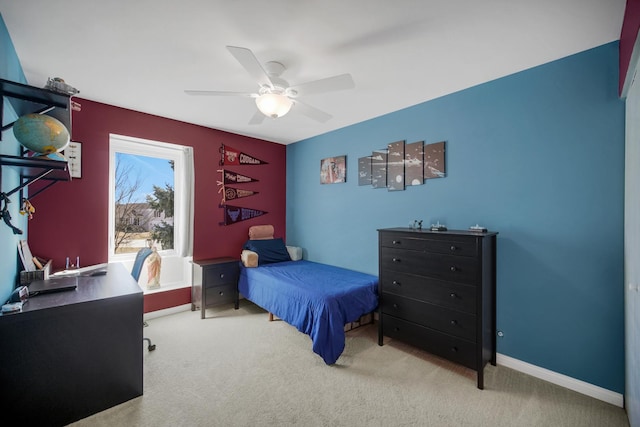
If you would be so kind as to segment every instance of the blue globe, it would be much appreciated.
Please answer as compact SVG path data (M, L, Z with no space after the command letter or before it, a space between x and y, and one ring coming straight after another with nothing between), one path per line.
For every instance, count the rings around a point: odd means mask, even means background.
M33 152L45 154L57 152L62 150L69 144L70 138L69 132L64 125L58 120L50 116L42 114L28 114L18 118L13 127L13 133L20 144Z

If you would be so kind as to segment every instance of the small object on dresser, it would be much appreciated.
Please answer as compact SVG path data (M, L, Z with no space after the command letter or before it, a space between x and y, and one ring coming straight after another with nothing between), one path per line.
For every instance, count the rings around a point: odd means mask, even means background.
M476 224L476 225L469 227L470 232L471 231L478 232L487 232L487 228L480 226L478 225L480 224Z
M23 302L21 300L20 302L8 303L3 305L2 308L2 315L17 313L22 311Z
M430 228L431 231L447 231L447 227L443 224L440 224L438 220L437 224L432 224Z

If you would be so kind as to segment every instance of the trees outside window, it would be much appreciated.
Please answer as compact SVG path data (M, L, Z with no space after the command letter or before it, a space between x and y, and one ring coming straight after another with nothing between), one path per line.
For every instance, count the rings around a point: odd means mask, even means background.
M155 245L158 250L165 254L177 249L181 257L190 254L190 240L184 236L190 231L184 222L190 220L190 211L184 207L190 203L189 196L190 183L185 168L191 153L190 148L172 144L111 135L110 142L110 194L109 249L110 257L134 253L146 246ZM177 203L181 203L181 208L177 209Z

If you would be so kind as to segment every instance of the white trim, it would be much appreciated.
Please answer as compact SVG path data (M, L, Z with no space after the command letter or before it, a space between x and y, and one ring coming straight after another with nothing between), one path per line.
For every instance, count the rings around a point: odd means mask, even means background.
M182 304L184 305L176 306L160 310L152 311L153 312L144 313L143 320L145 321L160 317L161 317L185 311L191 310L191 304Z
M636 66L639 62L640 56L640 32L639 32L635 41L628 67L626 75L624 78L624 81L621 93L621 98L625 99L627 96L636 76Z
M624 400L623 395L601 387L543 368L501 354L497 354L497 364L519 371L532 376L583 394L619 407L624 407Z

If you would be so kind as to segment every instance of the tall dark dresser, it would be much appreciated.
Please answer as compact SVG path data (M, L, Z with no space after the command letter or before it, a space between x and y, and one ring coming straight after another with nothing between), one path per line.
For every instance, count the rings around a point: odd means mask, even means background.
M383 345L383 336L400 340L477 371L477 388L484 389L483 371L486 363L496 364L496 232L456 231L434 231L405 228L379 229L379 345Z

